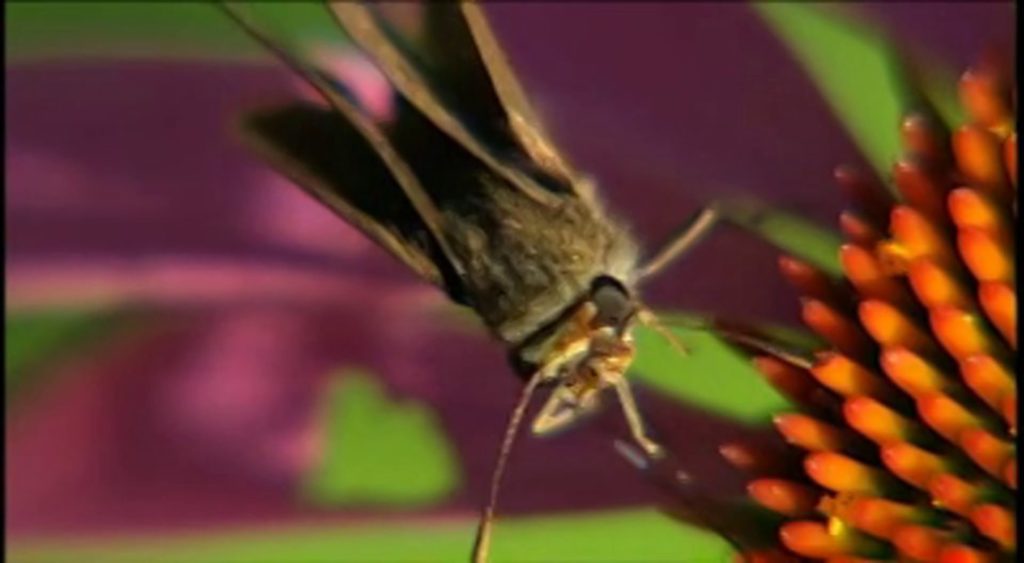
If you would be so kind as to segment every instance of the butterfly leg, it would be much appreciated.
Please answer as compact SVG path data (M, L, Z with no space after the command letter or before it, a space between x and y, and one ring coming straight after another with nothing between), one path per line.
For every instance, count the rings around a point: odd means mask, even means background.
M663 448L648 437L645 430L643 422L628 382L625 378L621 378L614 385L629 428L633 439L650 457L657 458L663 454Z
M530 429L534 435L543 436L556 433L571 426L596 410L600 403L596 392L585 393L581 394L574 390L566 381L556 387L547 401L535 417Z

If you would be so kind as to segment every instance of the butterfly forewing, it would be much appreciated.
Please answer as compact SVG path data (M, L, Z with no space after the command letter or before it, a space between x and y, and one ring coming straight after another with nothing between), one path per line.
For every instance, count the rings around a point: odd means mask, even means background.
M349 121L334 111L303 103L296 103L289 106L248 114L242 122L242 131L248 145L279 171L333 211L393 254L421 277L452 294L459 294L460 283L444 254L427 227L375 150Z
M505 180L516 185L524 194L548 205L557 206L560 202L556 194L571 189L569 185L547 174L537 174L541 168L521 145L511 152L500 148L510 148L508 141L500 142L501 137L491 134L491 141L505 146L499 148L488 143L488 133L503 127L511 131L539 129L525 123L534 115L516 117L517 127L512 127L508 119L494 119L500 115L486 111L479 116L467 114L465 109L455 111L454 100L473 92L494 95L492 77L485 71L477 70L481 65L476 56L464 55L449 62L448 74L457 78L455 85L442 84L423 63L424 57L411 56L409 47L378 16L370 6L352 2L337 2L329 4L338 22L356 45L374 61L401 95L435 125ZM430 3L427 8L428 25L422 41L425 46L449 40L438 35L446 30L455 31L452 41L464 40L471 29L461 6ZM495 108L482 97L468 108ZM477 28L489 30L480 13ZM465 45L472 51L477 50L478 46L471 41ZM466 123L475 123L477 129L471 129ZM459 96L452 90L465 92Z
M430 73L446 86L458 114L486 143L500 151L525 151L530 163L548 176L546 184L572 190L577 173L545 131L480 6L467 3L432 3L425 10L425 29L421 42L426 61L430 64Z
M301 119L309 118L309 112L295 111L293 107L260 112L243 120L242 134L249 144L315 197L349 220L429 281L441 286L456 301L464 304L461 280L464 274L463 266L455 257L443 235L440 213L404 160L395 149L384 131L356 101L344 86L320 69L296 57L282 43L263 34L244 15L229 4L221 4L227 14L325 98L333 112L334 124L338 126L329 139L331 150L350 151L364 160L349 161L344 169L327 164L333 157L345 162L345 157L325 153L328 149L323 147L304 153L301 149L309 145L303 138ZM372 169L382 166L385 172L377 177L386 181L378 186L368 185L358 175L362 173L360 163ZM406 211L412 207L414 219L407 221ZM404 231L397 239L395 232ZM335 176L324 176L329 171Z

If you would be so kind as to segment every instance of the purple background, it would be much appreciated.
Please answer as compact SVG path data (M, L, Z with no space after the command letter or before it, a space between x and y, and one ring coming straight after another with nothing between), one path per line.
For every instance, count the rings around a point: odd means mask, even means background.
M295 97L292 79L275 67L138 62L39 64L7 68L7 296L11 303L117 302L146 304L150 324L60 367L48 383L20 400L7 415L7 531L19 534L188 526L317 517L322 512L299 507L294 500L296 478L316 460L318 440L310 411L328 368L362 364L384 377L393 396L419 399L436 408L459 454L466 483L440 511L472 512L485 491L493 454L517 387L504 362L504 352L483 337L437 326L442 299L357 234L241 151L227 135L229 121L245 106ZM632 222L641 240L656 241L716 193L748 192L829 225L842 206L830 174L836 163L864 163L811 84L749 8L739 4L662 3L637 5L500 3L487 7L492 20L557 136L579 167L596 175L611 206ZM608 433L618 428L615 411L598 423L561 439L520 441L501 509L505 512L602 506L648 499L651 493L608 447ZM776 251L744 234L723 231L650 285L649 300L661 306L796 323L798 309L775 270ZM900 37L962 68L990 41L1013 37L1008 4L875 4L864 7ZM723 471L712 453L717 443L742 431L726 422L690 414L642 392L648 414L705 487L738 492L739 477Z

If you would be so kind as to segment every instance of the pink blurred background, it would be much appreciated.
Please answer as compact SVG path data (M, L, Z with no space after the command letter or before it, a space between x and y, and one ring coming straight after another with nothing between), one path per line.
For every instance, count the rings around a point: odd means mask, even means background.
M8 404L6 439L7 532L14 536L148 530L339 517L296 501L297 484L316 462L324 442L316 427L316 407L328 374L338 366L363 366L383 378L392 397L416 399L434 408L456 451L464 483L433 512L470 514L485 494L492 458L518 385L506 366L504 352L480 334L445 321L443 300L386 255L241 150L228 134L229 123L243 108L297 96L292 78L275 66L219 63L81 61L7 65L7 310L83 306L124 307L134 312L133 328L112 334L86 353L54 363L39 383ZM494 24L555 132L580 167L596 175L612 207L631 221L642 241L657 241L703 202L722 194L749 193L829 225L842 207L830 173L839 162L865 163L812 84L750 8L739 4L665 3L633 5L500 3L487 7ZM521 441L501 509L509 513L620 505L648 500L652 493L607 445L616 414L561 439ZM777 251L743 233L724 231L671 269L649 288L655 306L798 324L793 298L774 272ZM897 36L930 52L955 69L966 65L990 40L1012 38L1008 4L872 3L863 8ZM640 393L654 426L690 429L674 444L706 486L738 492L739 478L722 471L712 452L714 443L747 432L732 422L685 411L650 393ZM376 511L370 507L345 511L344 519Z

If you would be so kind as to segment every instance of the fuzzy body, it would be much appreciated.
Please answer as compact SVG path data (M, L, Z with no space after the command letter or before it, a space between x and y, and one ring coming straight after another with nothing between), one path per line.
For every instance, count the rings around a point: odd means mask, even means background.
M573 195L565 195L555 207L538 202L505 185L493 175L483 173L479 188L463 192L471 194L442 209L451 246L460 256L466 269L462 289L467 302L498 337L509 344L518 344L538 329L558 316L587 293L593 280L603 275L614 278L628 287L632 285L637 255L636 244L623 227L609 219L598 207Z

